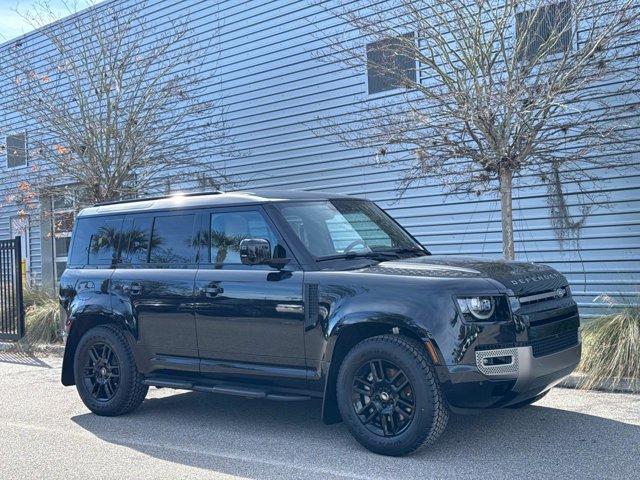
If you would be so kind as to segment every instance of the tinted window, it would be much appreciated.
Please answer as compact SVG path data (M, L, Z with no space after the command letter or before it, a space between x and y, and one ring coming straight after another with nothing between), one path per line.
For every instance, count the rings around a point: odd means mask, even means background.
M256 238L268 240L271 245L273 257L280 258L284 257L283 247L279 245L277 237L261 213L257 211L238 211L232 212L215 213L211 215L210 244L210 262L217 264L241 264L239 253L240 242L246 238Z
M124 240L121 254L123 263L133 265L138 265L147 263L151 233L151 228L153 221L153 217L134 217L123 233Z
M110 265L115 262L120 240L120 230L122 225L123 217L97 217L93 218L79 218L74 237L72 250L69 259L69 264L74 266L91 265Z
M155 217L153 225L150 247L149 263L171 264L181 264L192 263L194 260L195 244L193 236L194 215L173 215L169 216L161 216Z
M70 237L67 236L63 237L55 237L55 253L56 257L64 257L68 256L68 252L70 244Z
M416 81L415 59L411 50L406 48L405 41L414 37L413 32L396 38L388 38L371 43L367 45L367 59L368 93L372 94L405 87Z
M565 1L541 6L533 10L527 10L516 14L516 35L517 39L516 54L519 60L530 60L541 54L558 54L570 49L573 34L572 27L572 17L571 2Z
M26 165L27 156L26 141L26 135L23 133L20 134L10 135L6 135L6 144L7 166L11 168Z
M318 257L407 249L421 251L421 247L400 227L387 215L373 203L364 201L350 200L332 200L321 202L310 202L298 204L285 203L278 205L286 220L302 242L314 256Z
M326 221L326 223L333 245L336 252L342 252L351 244L356 243L362 247L368 246L377 247L392 247L393 245L391 238L384 230L380 229L378 225L362 211L355 210L351 211L346 210L343 212L335 212L334 216Z

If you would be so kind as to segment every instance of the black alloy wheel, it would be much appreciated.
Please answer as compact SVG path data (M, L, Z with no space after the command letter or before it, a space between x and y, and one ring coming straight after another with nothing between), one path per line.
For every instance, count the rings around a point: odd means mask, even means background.
M92 396L99 402L108 402L114 398L118 390L120 383L120 363L118 357L110 346L102 342L98 342L93 344L89 350L85 361L83 379L85 386Z
M336 397L341 417L355 439L368 449L376 453L395 456L406 455L435 442L445 428L448 420L448 411L437 376L424 346L416 340L400 335L386 334L365 339L353 347L342 360L336 380Z
M392 437L400 434L408 427L412 420L415 412L414 391L408 378L402 369L390 361L381 359L372 359L363 364L358 370L354 378L352 388L352 402L355 413L366 428L374 434L386 437Z
M137 369L131 346L125 335L124 331L114 325L104 325L95 327L89 330L81 337L75 350L74 361L74 377L77 390L85 405L93 412L99 415L110 416L121 415L132 411L143 402L149 387L144 384L144 378Z

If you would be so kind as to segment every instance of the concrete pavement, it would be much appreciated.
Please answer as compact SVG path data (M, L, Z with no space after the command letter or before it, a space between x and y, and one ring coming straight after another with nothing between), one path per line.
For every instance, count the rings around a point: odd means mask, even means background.
M452 416L447 430L436 445L411 457L389 458L369 453L353 440L343 424L324 426L320 420L320 402L277 403L200 393L153 389L140 409L126 417L106 418L93 415L82 404L74 388L65 388L59 382L61 360L57 357L36 358L0 351L0 478L84 479L89 478L112 479L265 478L317 479L340 478L384 479L471 478L633 478L638 475L640 460L640 396L562 389L556 389L534 406L519 410L499 410L472 416Z

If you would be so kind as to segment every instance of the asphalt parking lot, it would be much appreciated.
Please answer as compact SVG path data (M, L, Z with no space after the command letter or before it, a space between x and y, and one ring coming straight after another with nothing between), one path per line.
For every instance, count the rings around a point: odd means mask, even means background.
M65 388L59 383L60 359L56 357L36 358L0 351L0 479L32 478L55 479L115 478L140 479L171 478L284 478L301 479L356 478L366 479L491 478L637 478L640 462L640 396L556 389L536 405L520 410L500 410L472 416L453 416L445 433L437 445L410 458L389 458L371 454L356 443L342 424L326 426L320 422L320 402L277 403L191 392L152 389L141 409L126 417L106 418L93 415L83 406L74 388Z

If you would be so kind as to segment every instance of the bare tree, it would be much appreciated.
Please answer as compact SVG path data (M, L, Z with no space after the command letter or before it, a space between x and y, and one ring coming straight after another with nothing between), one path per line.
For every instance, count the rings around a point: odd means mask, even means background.
M533 175L548 186L553 215L560 228L580 228L583 219L571 219L561 186L572 180L582 195L583 209L588 209L600 169L623 164L619 154L632 146L629 128L637 125L637 103L629 103L632 94L638 91L638 52L632 45L638 40L640 6L633 0L392 0L379 2L340 0L316 3L342 22L341 33L324 37L326 47L321 54L325 61L340 62L360 72L368 71L370 81L387 82L387 86L401 88L388 95L364 98L348 119L325 119L322 126L349 146L377 148L374 165L402 164L405 168L400 184L401 195L409 185L428 179L441 183L449 193L467 195L500 192L504 257L515 258L512 203L514 182Z
M60 15L44 0L22 15L35 28L39 28L39 35L16 41L9 46L4 62L11 67L2 70L9 86L6 97L9 103L8 109L17 112L28 126L32 177L29 188L40 196L49 195L63 184L71 184L87 203L118 199L164 188L167 176L174 172L182 177L205 170L214 173L219 187L233 182L224 169L224 158L233 154L232 139L227 135L224 106L216 95L217 32L208 31L205 37L193 31L188 12L177 20L165 19L147 20L146 1L97 5L92 2L64 2L67 13L74 15L62 21L55 21ZM84 6L92 7L78 12Z

